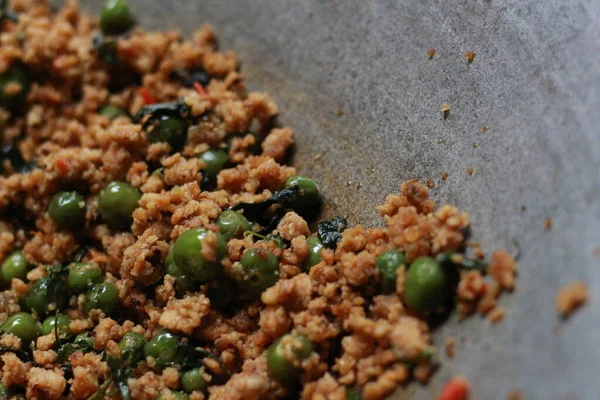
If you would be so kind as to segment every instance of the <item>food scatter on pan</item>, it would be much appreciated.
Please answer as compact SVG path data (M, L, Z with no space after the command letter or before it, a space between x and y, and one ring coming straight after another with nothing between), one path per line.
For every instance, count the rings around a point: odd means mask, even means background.
M36 399L382 399L409 380L428 381L438 364L429 322L454 309L462 319L476 312L496 320L504 314L496 303L501 293L514 289L517 266L510 254L501 250L487 255L465 251L470 216L450 205L437 206L430 198L426 185L416 180L405 182L378 207L384 227L372 228L351 224L342 216L322 221L311 231L308 216L314 214L328 190L283 162L295 139L291 129L277 124L278 107L267 93L246 91L235 52L219 52L213 30L206 25L187 40L176 31L148 32L135 26L135 15L125 0L107 0L99 20L82 13L76 1L69 1L57 12L44 0L13 0L0 3L0 172L0 322L1 397ZM458 377L447 385L440 398L457 399L469 392L467 381Z

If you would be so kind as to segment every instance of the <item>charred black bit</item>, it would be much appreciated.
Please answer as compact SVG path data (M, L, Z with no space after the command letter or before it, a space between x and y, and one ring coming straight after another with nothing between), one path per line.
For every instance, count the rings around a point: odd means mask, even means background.
M190 110L189 106L182 100L180 100L174 103L161 103L149 105L142 108L133 118L134 122L141 122L144 117L149 116L151 120L165 115L172 116L177 116L185 119L188 115Z
M8 4L8 0L1 0L0 3L0 23L6 20L14 22L18 22L18 15L15 13L9 10L7 10Z
M265 222L263 214L273 205L277 204L283 206L283 204L291 202L300 195L300 191L298 187L293 187L281 190L273 195L269 198L260 202L254 203L240 203L230 208L235 211L242 210L244 215L248 220L258 222ZM265 223L270 225L275 221L271 220ZM284 216L281 214L280 218Z
M37 168L37 164L33 162L26 162L23 158L18 146L18 142L16 140L12 140L9 144L0 147L0 169L5 160L9 160L12 167L17 173L28 173Z
M92 44L94 49L98 52L99 59L105 64L109 66L116 66L118 63L118 56L117 51L118 43L118 39L106 37L101 31L92 39Z
M342 232L346 229L347 225L347 219L342 217L334 217L328 221L323 221L319 223L317 231L319 239L323 242L324 246L331 249L335 249L337 247L337 243L341 240L342 236Z
M452 265L459 269L472 270L476 270L481 272L485 274L487 272L488 264L485 260L472 259L467 257L460 253L452 252L445 252L437 255L437 259L441 264L448 265Z
M25 350L21 349L17 350L8 348L1 346L0 347L0 354L8 353L12 353L15 354L23 363L31 362L32 360L31 354Z
M222 371L229 377L233 374L223 365L219 357L207 350L192 343L185 341L180 341L179 344L181 354L183 354L183 358L181 364L182 370L186 370L201 367L205 358L211 358L217 361Z
M179 80L184 86L189 88L193 87L194 83L197 82L203 86L207 86L210 82L212 78L204 69L201 68L197 69L193 69L189 71L181 69L175 69L170 75L171 79Z
M89 250L89 247L85 245L82 245L77 249L73 255L73 262L78 263L80 263Z
M208 191L214 188L215 187L215 183L214 181L208 173L203 169L200 171L202 177L200 181L200 189L203 191Z

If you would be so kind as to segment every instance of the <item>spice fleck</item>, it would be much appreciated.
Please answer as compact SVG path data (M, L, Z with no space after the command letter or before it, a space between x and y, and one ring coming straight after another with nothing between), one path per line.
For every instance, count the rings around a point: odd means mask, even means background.
M429 59L431 59L435 56L436 50L432 48L430 48L427 53Z
M468 62L468 63L472 63L474 61L476 54L474 51L469 51L464 54L466 55L464 55Z

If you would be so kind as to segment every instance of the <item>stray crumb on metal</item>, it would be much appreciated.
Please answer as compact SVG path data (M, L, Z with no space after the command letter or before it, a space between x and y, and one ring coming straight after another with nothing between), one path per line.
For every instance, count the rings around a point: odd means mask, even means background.
M448 173L446 172L442 172L441 177L444 182L448 177Z
M448 337L447 339L446 337L445 350L446 354L449 358L453 358L455 353L455 343L456 341L454 337Z
M446 119L449 117L450 113L450 105L447 103L443 103L441 107L442 114L444 119Z
M522 400L523 398L522 392L520 389L516 389L516 390L511 391L507 397L507 400Z
M596 258L600 258L600 246L596 246L593 251L593 256Z
M357 191L358 190L361 188L361 183L356 183L355 187Z
M384 125L380 120L377 124L378 128L379 127L385 126Z
M472 166L468 166L466 170L468 174L472 176L474 173L474 168Z
M318 154L314 156L313 160L317 161L318 160L322 158L323 154L324 153L318 153Z
M476 54L474 51L469 51L465 53L465 57L468 62L468 63L472 63L474 61Z
M436 144L442 144L443 143L442 139L437 139L436 142Z
M435 183L433 177L429 177L426 182L427 186L431 189L435 188Z
M432 48L430 48L427 53L429 59L431 59L435 56L436 50Z
M352 185L352 181L347 181L347 186L351 186Z
M338 116L342 116L346 113L344 111L340 109L341 110L338 110L337 114Z
M551 218L547 218L545 221L544 226L545 226L545 230L551 230L553 225L553 222Z
M486 126L482 126L481 128L481 132L484 133L486 133L488 131L488 127Z
M473 150L474 149L478 148L478 144L477 143L473 143L472 146Z

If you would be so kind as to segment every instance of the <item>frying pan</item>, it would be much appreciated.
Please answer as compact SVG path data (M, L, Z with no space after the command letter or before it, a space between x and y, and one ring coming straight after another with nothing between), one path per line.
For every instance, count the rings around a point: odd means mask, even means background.
M459 324L455 316L434 332L442 365L427 388L414 384L399 390L392 398L433 399L447 379L458 373L469 378L478 399L505 399L510 391L520 389L525 399L598 399L600 360L600 295L600 258L593 254L600 244L600 4L597 0L289 0L285 1L263 0L130 0L142 25L154 29L180 29L187 34L208 21L215 26L222 48L237 51L250 89L269 91L281 107L280 121L296 130L297 146L292 163L319 181L326 196L325 214L347 214L352 223L382 224L375 207L405 179L432 177L436 184L431 196L440 203L449 202L471 213L474 239L487 249L520 247L520 273L517 292L500 300L507 317L496 326L477 316ZM588 306L563 323L557 318L552 302L558 288L576 278L587 281L592 295ZM457 339L455 358L443 356L443 340L451 335ZM82 0L83 9L97 13L102 1ZM451 114L444 120L439 108L447 102ZM474 50L476 58L469 64L463 55ZM430 47L436 50L433 60L427 57ZM552 220L551 230L545 228L547 218ZM443 182L440 177L444 171L449 177Z

